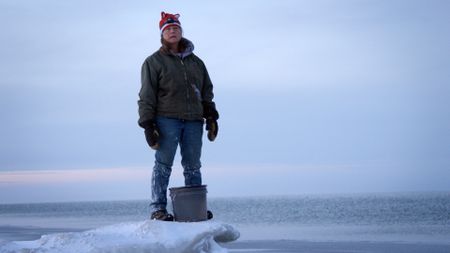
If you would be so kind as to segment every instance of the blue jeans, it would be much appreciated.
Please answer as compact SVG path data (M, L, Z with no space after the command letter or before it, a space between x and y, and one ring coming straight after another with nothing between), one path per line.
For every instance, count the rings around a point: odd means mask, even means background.
M200 160L201 154L203 127L203 121L191 121L157 116L156 123L160 133L159 144L159 148L155 154L155 165L153 169L151 185L152 191L152 197L150 207L152 212L159 210L165 210L167 203L167 189L174 159L178 145L180 145L180 151L182 159L183 172L186 186L193 186L202 184L200 168L201 164Z

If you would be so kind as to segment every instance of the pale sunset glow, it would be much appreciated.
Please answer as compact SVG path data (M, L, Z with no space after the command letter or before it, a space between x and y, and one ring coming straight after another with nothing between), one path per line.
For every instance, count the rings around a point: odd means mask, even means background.
M0 172L0 184L14 183L18 184L33 183L31 184L64 183L87 182L98 182L131 181L137 180L141 178L149 177L151 172L147 169L140 169L132 168L134 169L120 168L111 168L109 169L94 169L90 170L86 169L82 170L52 170L30 171L12 171Z

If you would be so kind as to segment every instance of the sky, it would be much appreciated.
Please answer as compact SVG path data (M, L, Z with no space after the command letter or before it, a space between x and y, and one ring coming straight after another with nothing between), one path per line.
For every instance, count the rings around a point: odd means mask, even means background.
M140 71L143 61L160 47L158 23L161 11L179 13L184 36L194 42L195 52L205 63L214 85L215 101L220 114L218 139L212 143L204 138L202 161L203 182L208 185L208 195L213 197L421 191L450 191L450 18L447 14L450 2L442 0L420 1L386 0L250 1L55 1L0 1L0 203L141 199L150 197L150 179L155 153L147 147L142 129L138 127L137 99L140 86ZM182 169L178 153L169 187L183 186Z

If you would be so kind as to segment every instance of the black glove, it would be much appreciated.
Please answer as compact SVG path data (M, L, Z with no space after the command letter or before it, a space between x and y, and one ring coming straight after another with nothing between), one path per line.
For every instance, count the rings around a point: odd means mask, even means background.
M212 119L216 120L219 119L219 115L217 109L216 111L215 103L213 102L204 102L206 101L202 102L203 108L203 117L206 119Z
M208 132L208 138L210 141L214 141L217 136L218 132L218 127L217 120L219 117L219 115L215 107L215 103L213 102L205 102L205 101L202 103L203 107L203 116L206 120L206 129Z
M208 138L211 142L214 141L217 136L218 132L218 124L216 120L212 119L207 119L206 122L206 129L208 132L207 136Z
M159 132L155 123L153 122L151 123L146 125L145 130L145 134L146 140L148 144L151 148L156 150L157 149L159 148Z

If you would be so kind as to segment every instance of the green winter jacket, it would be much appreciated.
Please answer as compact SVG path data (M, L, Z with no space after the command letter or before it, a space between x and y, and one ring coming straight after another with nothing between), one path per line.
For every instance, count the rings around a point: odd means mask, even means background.
M139 111L139 125L144 128L154 120L155 116L163 116L173 118L188 120L203 120L203 107L204 103L214 106L213 99L213 86L203 61L193 53L194 45L188 40L183 37L181 42L185 50L181 53L176 55L169 52L166 48L162 47L146 59L142 65L141 78L141 88L138 101Z

